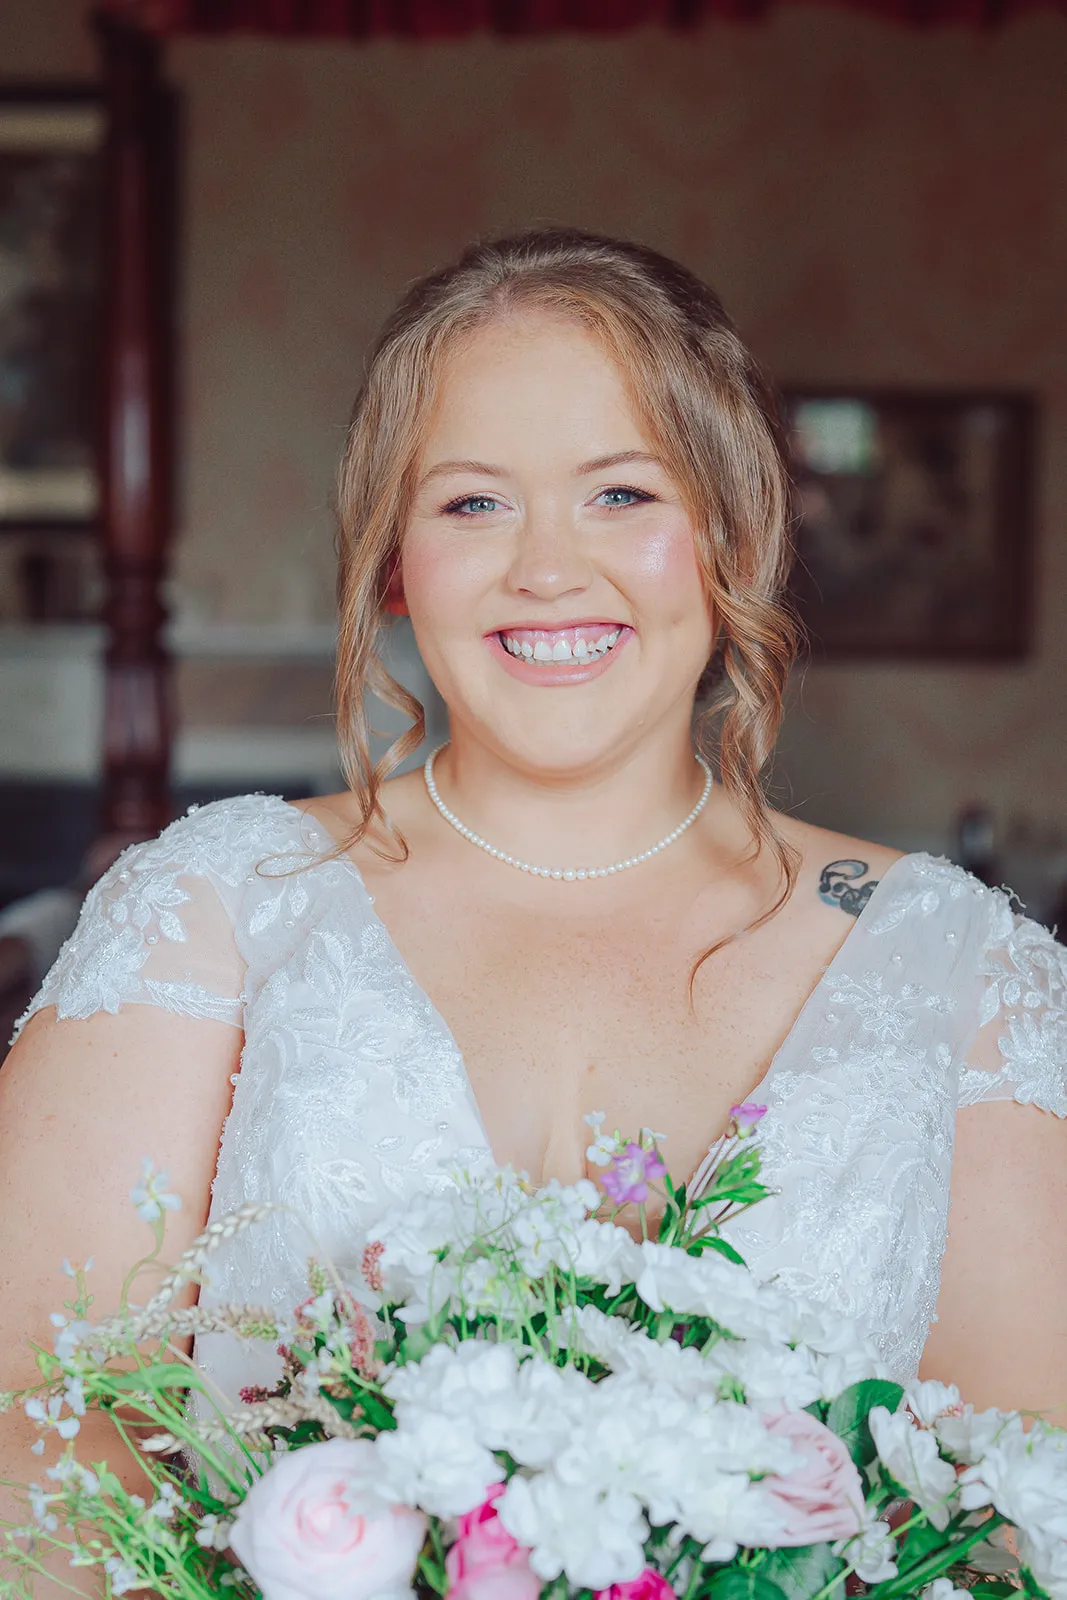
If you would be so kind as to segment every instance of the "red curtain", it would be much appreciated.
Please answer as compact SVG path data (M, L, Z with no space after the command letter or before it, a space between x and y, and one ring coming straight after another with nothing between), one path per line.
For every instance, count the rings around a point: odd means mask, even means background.
M354 39L387 36L415 39L454 38L476 33L519 36L568 31L611 32L642 26L692 27L707 19L750 20L765 14L772 5L793 4L799 0L105 0L102 11L159 34L254 34L287 37L342 37ZM1027 11L1050 8L1067 14L1067 0L828 0L844 9L918 26L943 23L993 27Z

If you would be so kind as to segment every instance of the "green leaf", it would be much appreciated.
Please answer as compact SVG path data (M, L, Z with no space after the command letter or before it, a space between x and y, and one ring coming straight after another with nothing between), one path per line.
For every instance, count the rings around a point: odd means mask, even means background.
M866 1421L870 1410L877 1406L883 1406L891 1412L896 1411L904 1392L900 1385L879 1379L869 1379L853 1385L832 1401L826 1420L827 1426L843 1440L857 1466L864 1467L875 1458L876 1450Z
M745 1266L744 1259L735 1248L722 1238L716 1235L704 1234L694 1241L688 1253L700 1253L705 1250L714 1250L735 1264Z
M1017 1597L1019 1592L1016 1586L1004 1580L987 1580L973 1586L970 1593L982 1600L1010 1600L1010 1597Z
M193 1381L187 1368L176 1363L167 1363L159 1366L126 1373L107 1373L108 1386L123 1392L154 1392L170 1388L188 1389Z
M908 1531L898 1558L898 1566L901 1572L906 1571L933 1551L942 1547L946 1541L946 1535L938 1530L928 1521L919 1521Z
M775 1583L763 1578L763 1567L759 1571L733 1566L717 1571L704 1593L712 1600L787 1600L783 1590Z
M809 1600L834 1580L835 1576L843 1571L845 1563L839 1558L834 1557L828 1544L821 1543L813 1545L774 1550L760 1568L760 1576L776 1584L788 1600ZM843 1594L843 1584L837 1584L830 1590L831 1600L838 1600Z

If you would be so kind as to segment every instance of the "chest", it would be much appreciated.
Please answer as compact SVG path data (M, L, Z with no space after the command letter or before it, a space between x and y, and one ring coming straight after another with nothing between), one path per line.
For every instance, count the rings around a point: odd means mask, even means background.
M378 897L378 908L412 975L447 1023L458 1045L494 1154L540 1178L572 1179L585 1169L589 1132L582 1118L591 1111L604 1111L609 1125L631 1133L647 1125L666 1135L665 1152L675 1173L689 1174L728 1120L730 1107L756 1088L823 970L825 951L796 949L778 930L735 941L698 965L717 933L707 909L676 900L634 915L613 907L607 914L583 916L480 901L476 910L453 898L443 939L439 922L401 896Z

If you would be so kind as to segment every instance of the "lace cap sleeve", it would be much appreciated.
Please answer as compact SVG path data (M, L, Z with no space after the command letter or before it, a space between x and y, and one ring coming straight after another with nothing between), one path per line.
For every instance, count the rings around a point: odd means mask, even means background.
M1048 931L1030 919L1012 912L1007 895L995 892L992 924L982 959L983 991L978 1031L961 1077L960 1104L966 1106L989 1100L1013 1100L1067 1117L1067 949Z
M61 1019L85 1018L100 1010L115 1014L126 1003L153 1005L186 1016L242 1025L244 964L233 927L238 887L249 864L248 801L264 801L253 795L236 802L216 802L180 818L154 840L128 848L86 896L77 925L16 1029L15 1038L33 1013L52 1005Z

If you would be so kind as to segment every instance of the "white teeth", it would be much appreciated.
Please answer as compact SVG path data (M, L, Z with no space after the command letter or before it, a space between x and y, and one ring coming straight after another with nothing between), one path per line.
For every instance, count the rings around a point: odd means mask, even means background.
M541 663L558 663L574 660L580 662L592 661L605 654L614 647L620 638L621 630L615 629L602 635L593 642L578 636L572 645L567 639L559 639L552 645L546 640L539 640L532 644L526 640L521 641L509 635L503 634L498 635L506 650L515 658L535 661Z

